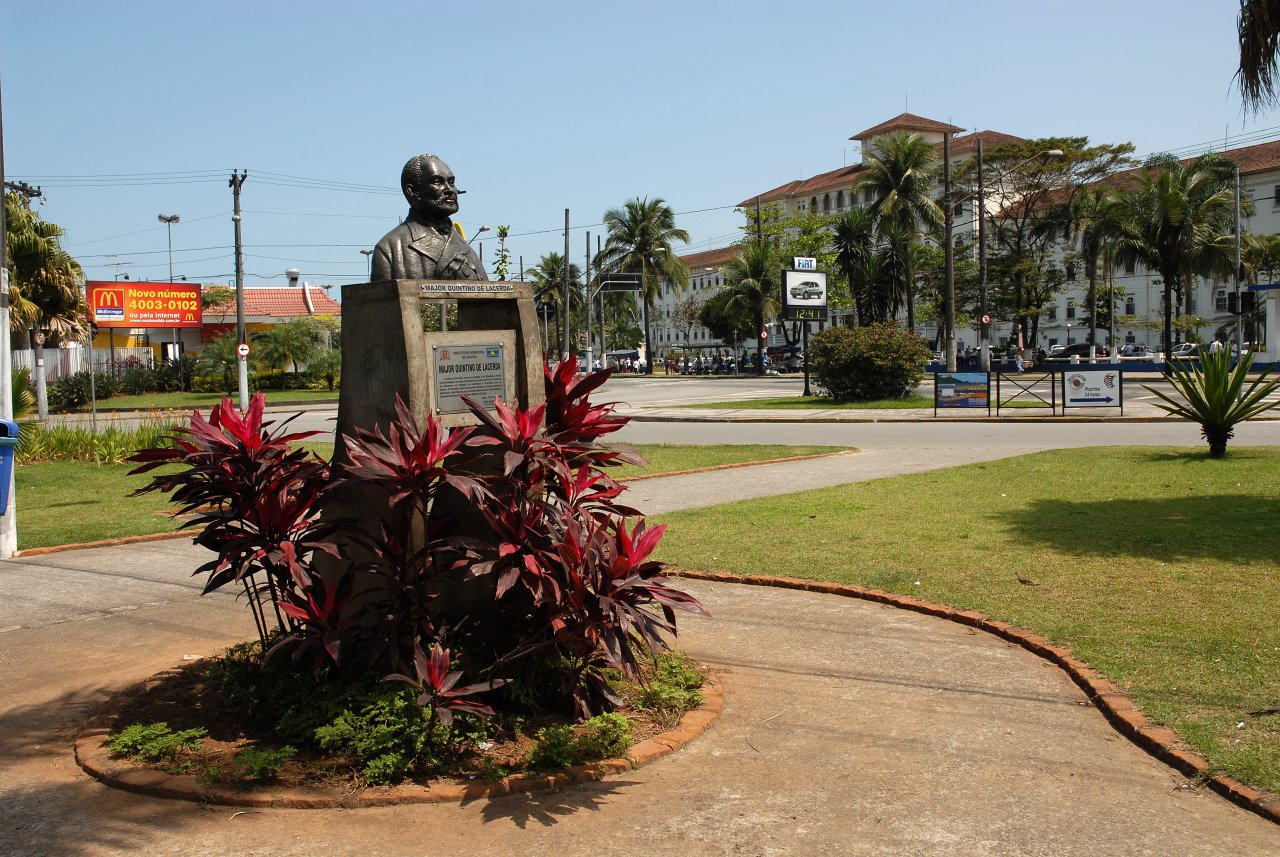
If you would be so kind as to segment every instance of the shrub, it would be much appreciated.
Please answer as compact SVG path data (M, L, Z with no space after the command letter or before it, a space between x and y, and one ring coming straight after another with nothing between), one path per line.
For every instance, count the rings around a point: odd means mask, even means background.
M297 752L296 748L287 745L275 750L249 747L242 750L236 754L234 761L236 773L247 779L260 782L276 778L286 762Z
M348 463L332 482L327 463L292 446L314 433L290 434L263 421L264 398L258 394L243 417L226 398L206 420L197 413L168 448L147 449L134 456L138 472L178 463L143 489L169 492L214 558L196 571L208 573L205 592L230 584L243 587L267 655L286 652L320 676L332 670L411 684L375 701L382 709L406 699L421 707L422 735L355 747L365 710L353 708L326 727L325 741L349 747L366 760L367 776L392 776L412 765L439 725L447 742L454 712L484 717L490 706L469 697L513 682L510 699L525 693L528 704L559 704L581 719L612 710L622 702L608 680L609 669L634 677L649 654L665 647L664 634L675 634L675 610L706 614L697 600L669 586L652 554L665 528L648 526L616 499L624 489L604 469L636 457L598 442L627 422L587 397L609 377L607 371L579 378L568 360L546 376L546 404L515 410L496 402L496 416L470 402L480 425L444 431L433 417L422 428L400 400L389 426L343 438ZM380 517L374 528L317 515L334 491L352 494ZM322 576L316 563L326 553L337 557L339 539L359 559ZM473 523L463 538L449 510Z
M655 659L654 667L647 684L643 685L634 703L637 707L668 715L668 719L673 720L683 713L694 708L702 703L703 697L700 690L705 678L699 668L683 654L672 652L660 653Z
M81 408L88 404L91 400L90 374L86 369L79 372L64 374L47 390L50 409L57 411L69 411ZM99 400L110 398L120 392L119 380L111 373L97 372L92 376L93 382L92 393Z
M825 391L825 395L840 401L866 401L906 397L921 383L930 352L926 343L914 333L902 330L891 324L877 324L863 327L832 327L818 333L811 339L807 354L811 372L818 387Z
M151 762L174 760L180 752L198 750L206 731L200 728L172 732L165 721L149 724L134 724L109 736L105 744L113 756L128 756Z
M528 755L528 765L535 768L556 767L564 767L574 764L576 760L576 740L572 727L565 725L555 725L542 728L536 733L535 742Z
M1255 352L1251 350L1234 364L1227 348L1214 353L1201 347L1198 362L1189 364L1179 361L1168 362L1168 383L1181 398L1175 398L1160 390L1148 386L1144 388L1164 401L1155 405L1168 413L1198 423L1201 427L1201 434L1208 444L1210 458L1225 458L1228 442L1233 436L1236 425L1275 407L1277 403L1268 399L1280 386L1280 378L1267 378L1273 367L1268 367L1245 388Z
M127 395L140 395L157 391L157 381L153 369L145 365L130 365L119 375L121 391Z
M630 748L633 738L630 720L616 713L605 713L592 718L583 724L576 741L576 757L578 761L588 761L620 757Z

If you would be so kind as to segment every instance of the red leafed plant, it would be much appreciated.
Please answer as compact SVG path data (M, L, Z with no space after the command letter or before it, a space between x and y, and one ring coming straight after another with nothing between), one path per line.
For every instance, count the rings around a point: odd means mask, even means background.
M214 407L207 421L197 411L192 414L189 428L178 430L170 446L141 450L128 460L140 465L131 472L144 473L169 464L185 465L181 471L159 474L134 494L157 490L167 492L181 505L176 515L191 515L182 528L199 528L194 541L214 552L214 558L199 567L194 574L208 573L205 594L233 582L244 587L262 643L277 633L298 630L298 620L281 607L287 602L305 603L315 578L313 559L318 552L336 554L330 539L335 526L316 518L331 481L328 463L292 444L314 436L317 432L285 433L288 420L272 431L273 422L264 420L265 396L256 394L242 417L227 397Z
M277 631L285 632L272 651L292 648L295 659L375 672L422 689L421 699L447 726L454 712L485 715L489 707L466 697L516 681L524 686L523 699L550 697L585 717L619 704L603 673L608 667L635 675L642 653L657 652L676 631L675 610L707 615L697 600L671 587L651 555L665 528L648 528L635 510L617 502L624 487L606 473L616 463L639 460L632 450L603 445L600 439L626 425L610 405L594 405L588 398L608 377L607 371L576 379L572 364L561 364L546 374L546 404L516 409L498 401L491 412L469 401L480 426L444 431L433 417L421 427L401 401L388 427L342 438L346 462L332 478L325 463L289 447L306 436L271 433L262 421L263 399L257 395L243 419L225 399L206 421L197 414L169 448L140 451L134 458L142 472L171 462L187 465L183 471L158 475L145 490L167 490L197 517L186 525L201 528L195 539L219 555L199 569L210 573L206 592L233 580L245 584L264 642ZM319 518L320 507L333 491L359 497L378 520ZM322 576L314 564L320 553L336 554L333 541L356 545L357 558ZM459 687L462 671L450 670L450 653L483 681Z

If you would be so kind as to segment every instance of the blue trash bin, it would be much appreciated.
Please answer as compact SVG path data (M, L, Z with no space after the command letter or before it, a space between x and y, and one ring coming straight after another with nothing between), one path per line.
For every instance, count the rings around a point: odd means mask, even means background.
M9 489L12 479L15 450L19 440L19 427L14 421L0 420L0 431L4 432L0 439L0 515L4 515L7 511L9 500Z

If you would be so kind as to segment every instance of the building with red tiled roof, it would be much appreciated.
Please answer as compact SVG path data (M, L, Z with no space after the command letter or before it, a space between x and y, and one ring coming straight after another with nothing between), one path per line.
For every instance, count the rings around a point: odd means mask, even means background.
M341 304L328 295L325 289L302 282L298 285L282 287L245 287L244 292L244 311L246 327L252 330L260 330L281 323L304 317L319 317L340 318ZM233 299L204 309L202 340L208 341L221 335L228 330L234 330L236 323L236 304Z
M863 142L899 131L920 133L928 138L935 136L940 140L943 135L964 133L964 128L905 112L893 118L853 135L848 139L859 142Z

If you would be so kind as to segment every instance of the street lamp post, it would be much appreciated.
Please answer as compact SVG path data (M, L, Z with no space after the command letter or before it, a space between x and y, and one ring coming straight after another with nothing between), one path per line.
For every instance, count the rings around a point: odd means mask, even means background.
M368 267L368 275L371 280L371 258L374 251L371 249L363 249L358 252L367 257Z
M172 247L172 225L180 221L180 217L177 213L172 215L158 214L158 220L167 225L168 242L169 282L173 282Z

